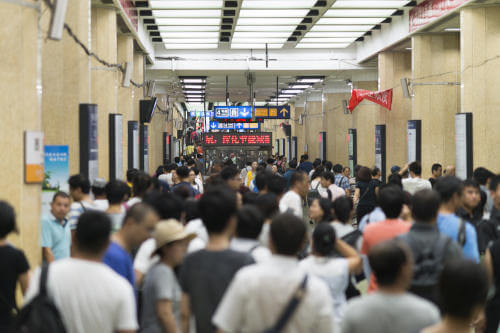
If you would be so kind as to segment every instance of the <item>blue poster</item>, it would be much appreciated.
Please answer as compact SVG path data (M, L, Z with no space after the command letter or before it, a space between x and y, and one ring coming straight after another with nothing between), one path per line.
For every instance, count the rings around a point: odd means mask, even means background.
M50 204L55 193L59 191L63 191L69 194L69 186L67 182L69 178L69 147L66 145L49 145L44 147L44 180L42 184L42 214L48 214L50 210Z

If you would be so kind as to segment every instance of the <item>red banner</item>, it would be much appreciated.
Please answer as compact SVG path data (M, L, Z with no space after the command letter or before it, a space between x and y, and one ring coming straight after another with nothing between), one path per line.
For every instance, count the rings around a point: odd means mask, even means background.
M353 89L351 97L348 108L352 112L355 107L365 99L369 100L382 106L391 111L392 103L393 89L382 91L371 91L359 89Z
M438 18L453 10L466 3L471 0L427 0L410 10L409 17L409 29L410 33L415 31L419 29Z

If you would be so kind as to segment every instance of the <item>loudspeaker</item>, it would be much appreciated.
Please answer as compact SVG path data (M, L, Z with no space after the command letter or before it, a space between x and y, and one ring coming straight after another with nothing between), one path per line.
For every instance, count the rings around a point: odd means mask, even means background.
M404 98L410 98L409 83L409 82L408 78L401 78L400 80L403 93Z
M125 87L129 87L130 85L130 80L133 68L133 63L131 62L126 62L125 67L125 71L123 74L123 79L122 86Z
M66 13L67 5L68 0L56 0L55 2L50 24L49 38L55 40L59 40L62 38L62 34L64 29L64 22Z

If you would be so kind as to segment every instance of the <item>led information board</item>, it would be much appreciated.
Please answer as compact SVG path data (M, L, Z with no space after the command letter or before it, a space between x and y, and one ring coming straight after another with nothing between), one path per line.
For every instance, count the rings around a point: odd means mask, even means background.
M248 119L252 118L252 106L214 106L214 118L217 119Z
M263 132L261 133L254 133L250 134L242 133L210 133L204 134L203 138L203 142L204 146L267 146L272 147L272 133L268 132Z
M256 130L260 128L260 123L256 122L238 123L226 123L214 121L210 121L210 129L215 130Z

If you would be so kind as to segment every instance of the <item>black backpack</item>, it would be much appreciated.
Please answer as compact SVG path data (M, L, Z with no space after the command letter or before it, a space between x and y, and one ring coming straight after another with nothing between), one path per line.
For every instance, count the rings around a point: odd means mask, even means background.
M414 261L414 268L413 279L410 287L410 291L415 294L437 304L438 302L438 292L437 287L439 277L444 265L445 256L445 252L452 240L448 236L438 233L436 238L431 246L423 246L413 237L411 232L397 238L408 244L412 252Z
M50 298L47 291L48 264L41 269L39 292L35 298L20 311L13 325L11 332L22 333L67 333L60 314L54 302Z
M309 208L315 199L321 198L321 196L318 190L318 189L321 184L319 181L317 185L314 189L310 189L307 196L307 202Z

